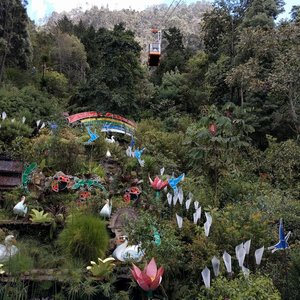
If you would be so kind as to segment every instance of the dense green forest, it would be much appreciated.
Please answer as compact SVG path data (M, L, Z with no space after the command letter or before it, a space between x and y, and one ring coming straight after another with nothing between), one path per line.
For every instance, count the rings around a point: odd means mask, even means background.
M25 0L2 0L0 6L0 160L23 162L22 185L11 189L0 189L0 243L9 234L16 236L18 253L7 261L3 260L0 291L0 299L113 299L216 299L245 300L300 299L300 34L300 6L294 6L288 20L278 22L277 17L283 10L284 0L253 0L243 1L217 0L211 5L204 2L179 6L174 18L162 23L167 6L158 6L139 12L128 10L112 12L105 8L54 16L43 26L37 26L27 17ZM109 263L100 260L111 256L117 244L117 232L111 233L112 223L126 210L130 217L121 229L131 245L139 245L143 252L143 260L133 263L142 269L154 257L158 267L163 266L164 272L155 290L149 292L131 273L132 261ZM86 141L93 136L82 126L74 126L67 121L67 116L86 111L108 112L122 116L137 123L133 138L120 133L113 134L117 143L110 142L111 135L99 132L93 144ZM162 55L159 67L148 67L145 47L151 40L152 26L162 26ZM289 247L273 253L267 248L279 242L278 229L282 218L286 235L290 230ZM15 207L22 195L26 196L26 213L15 220ZM251 245L241 266L236 248L249 240ZM112 202L112 217L106 219L99 215L100 208ZM125 153L133 142L136 150L142 149L141 160ZM205 284L201 273L207 266L211 271L210 289ZM223 262L224 250L232 256L232 270L228 271ZM221 261L219 275L215 276L212 265L214 255ZM42 280L30 275L34 270L50 270ZM138 188L138 198L127 198L129 188ZM257 263L255 250L265 246L261 262ZM185 174L177 188L170 183ZM167 192L158 186L157 180L168 185ZM179 190L184 204L174 200ZM78 199L84 194L88 196L83 205ZM209 215L212 219L211 228L206 232ZM75 181L76 188L67 186L70 179ZM169 200L173 192L173 205Z

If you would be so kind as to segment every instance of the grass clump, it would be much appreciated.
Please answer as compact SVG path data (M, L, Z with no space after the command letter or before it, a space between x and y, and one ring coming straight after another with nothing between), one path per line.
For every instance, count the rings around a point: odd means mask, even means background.
M107 250L109 242L109 236L107 232L105 222L95 216L91 215L73 215L69 220L65 228L60 234L58 238L58 243L62 249L65 254L69 257L76 259L81 259L86 262L105 255L105 251Z

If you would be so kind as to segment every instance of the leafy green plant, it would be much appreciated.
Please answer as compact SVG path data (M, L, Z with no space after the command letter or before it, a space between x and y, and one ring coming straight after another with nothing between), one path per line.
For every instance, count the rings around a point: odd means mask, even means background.
M242 275L232 280L220 277L213 281L210 289L205 289L203 286L201 290L196 299L199 300L208 300L206 299L219 300L227 299L236 300L279 300L281 299L280 295L278 291L274 286L270 278L261 275L259 276L251 276L246 280Z
M52 222L53 220L53 218L48 214L50 213L45 213L44 210L39 211L35 209L32 209L32 213L30 214L30 218L31 222L36 223Z
M80 215L76 214L78 215L73 215L69 218L66 226L60 234L58 239L58 243L62 249L65 254L70 257L75 258L81 259L84 261L88 261L92 260L97 257L102 257L107 249L109 240L109 237L106 228L105 222L95 216L91 215Z
M115 259L111 257L109 257L103 260L99 258L98 259L98 263L91 261L91 265L87 267L87 271L88 270L96 277L106 277L110 275L115 265L114 263L113 265L113 261L115 261Z

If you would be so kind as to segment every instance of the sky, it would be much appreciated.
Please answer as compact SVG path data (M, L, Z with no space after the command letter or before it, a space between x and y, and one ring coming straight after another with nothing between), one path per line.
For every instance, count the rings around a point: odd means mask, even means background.
M29 17L33 20L38 24L42 24L44 18L50 15L54 11L58 12L69 11L75 8L81 7L83 11L95 5L99 7L103 6L105 7L108 5L111 10L121 9L126 8L131 8L137 10L142 10L150 6L164 3L169 4L173 1L171 0L28 0L27 10ZM279 17L284 18L289 18L289 13L293 5L299 5L299 0L285 0L286 3L285 8L286 12ZM186 3L197 2L191 0L187 0L183 1ZM179 0L175 0L175 4L176 2Z

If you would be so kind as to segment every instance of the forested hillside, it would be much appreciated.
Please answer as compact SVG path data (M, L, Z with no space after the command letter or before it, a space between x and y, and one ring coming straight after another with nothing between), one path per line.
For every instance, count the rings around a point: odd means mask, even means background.
M300 6L294 6L289 20L276 22L284 4L282 0L215 1L212 5L204 2L178 6L168 17L168 6L151 7L141 12L132 10L110 11L106 8L93 8L85 12L75 10L63 15L53 14L46 25L38 27L27 17L25 0L3 0L0 4L0 264L1 299L152 299L217 299L296 300L300 298L300 80ZM162 51L159 66L147 66L147 47L152 41L151 30L154 26L162 30ZM140 272L147 265L147 272Z

